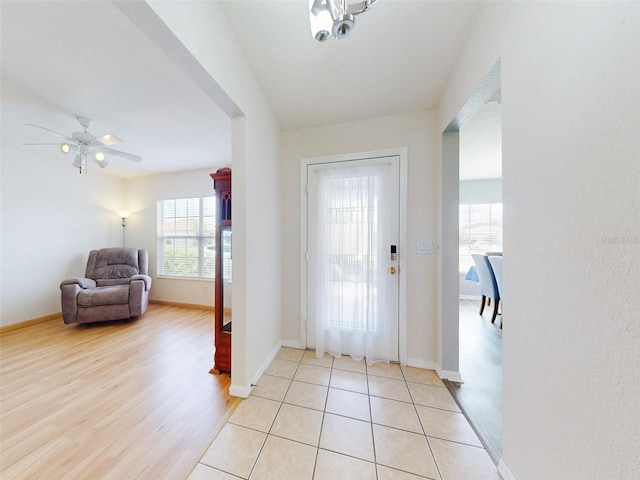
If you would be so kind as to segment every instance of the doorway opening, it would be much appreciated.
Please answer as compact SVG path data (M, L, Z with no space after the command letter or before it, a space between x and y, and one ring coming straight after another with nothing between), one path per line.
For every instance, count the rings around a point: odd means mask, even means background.
M476 301L460 297L462 283L460 271L460 240L461 168L460 164L461 150L460 130L466 125L492 100L499 98L501 89L500 76L500 62L499 59L442 134L442 254L441 261L442 355L441 362L445 383L474 428L496 465L501 457L502 415L501 399L502 395L502 334L492 330L499 330L498 319L495 327L488 318L485 322L474 306ZM497 367L490 376L472 368L480 357ZM471 331L469 327L480 326L487 322L491 331ZM468 355L476 355L471 360ZM486 333L494 334L487 338Z

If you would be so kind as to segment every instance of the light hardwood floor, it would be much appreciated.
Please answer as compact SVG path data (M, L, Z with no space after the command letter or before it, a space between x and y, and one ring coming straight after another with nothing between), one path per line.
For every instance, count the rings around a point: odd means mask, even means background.
M0 339L0 473L1 479L185 479L213 439L217 429L238 399L228 396L229 376L208 374L213 362L213 311L151 305L145 315L136 320L88 325L64 325L61 318L3 333Z
M483 316L479 315L480 300L460 300L459 320L460 324L460 370L464 383L460 384L449 382L444 382L475 430L493 461L497 464L502 455L502 332L500 325L503 315L499 315L494 324L491 323L491 309L485 309Z

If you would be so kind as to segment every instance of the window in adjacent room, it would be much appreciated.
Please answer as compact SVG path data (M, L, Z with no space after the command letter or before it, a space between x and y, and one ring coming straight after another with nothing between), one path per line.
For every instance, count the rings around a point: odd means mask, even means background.
M459 204L459 269L460 273L466 273L473 264L472 253L484 253L490 251L502 251L502 203L484 203L482 204Z
M200 278L213 279L215 271L215 197L206 197L166 200L158 201L158 274L162 276Z

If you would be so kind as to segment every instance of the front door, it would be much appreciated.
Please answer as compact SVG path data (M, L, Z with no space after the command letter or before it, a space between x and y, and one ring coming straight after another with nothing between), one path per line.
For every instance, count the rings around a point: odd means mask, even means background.
M308 164L307 170L307 347L335 355L346 354L358 359L398 361L399 233L399 199L400 159L397 155L377 158L326 163Z

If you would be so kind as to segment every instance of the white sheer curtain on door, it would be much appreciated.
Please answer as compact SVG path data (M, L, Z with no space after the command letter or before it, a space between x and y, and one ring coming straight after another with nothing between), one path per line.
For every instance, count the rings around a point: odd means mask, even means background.
M316 334L316 355L321 356L326 352L336 356L347 354L358 360L364 358L370 363L377 361L389 361L392 341L396 337L389 332L392 323L387 312L393 302L387 302L389 246L393 241L390 237L391 225L394 220L384 201L388 181L385 177L385 170L390 168L389 162L359 166L319 167L313 173L316 199L316 217L309 249L314 261L314 292L313 311Z

